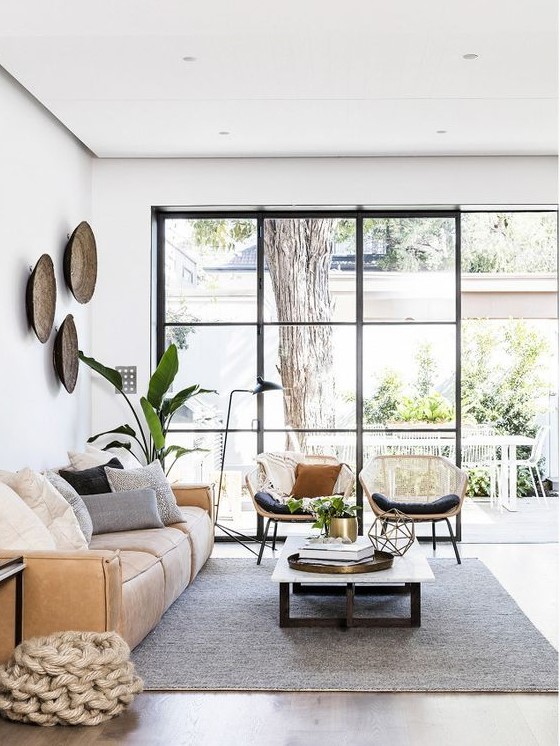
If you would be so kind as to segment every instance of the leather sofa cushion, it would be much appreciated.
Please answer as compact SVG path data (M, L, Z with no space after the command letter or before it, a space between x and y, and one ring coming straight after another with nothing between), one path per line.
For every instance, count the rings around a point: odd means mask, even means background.
M148 570L154 565L159 563L161 559L148 552L122 551L120 554L123 584L137 577Z
M192 565L190 581L192 581L204 564L210 555L212 551L214 543L213 524L207 512L199 507L189 506L180 506L180 510L183 517L183 523L174 524L174 528L179 529L187 535L192 547Z
M90 549L105 549L140 552L146 552L156 557L161 557L180 544L187 540L183 532L171 527L151 529L139 531L125 531L106 534L93 535L90 545Z

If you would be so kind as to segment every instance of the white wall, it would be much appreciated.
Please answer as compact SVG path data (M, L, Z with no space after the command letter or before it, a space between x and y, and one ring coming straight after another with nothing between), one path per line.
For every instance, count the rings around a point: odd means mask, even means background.
M496 204L539 205L557 203L557 159L553 157L444 157L436 158L244 159L102 159L94 163L93 210L97 235L105 250L100 259L100 273L104 280L99 289L93 324L92 355L108 365L138 365L139 391L144 392L150 371L151 314L150 309L151 272L151 241L150 208L156 206L210 207L215 206L378 206L440 206ZM103 383L95 381L93 385L93 426L95 430L118 424L122 419L119 399Z
M62 270L62 259L68 233L82 220L90 220L92 157L72 136L6 74L0 71L0 202L2 214L0 226L0 468L17 469L27 465L37 468L67 463L66 450L81 445L90 432L90 379L80 371L77 388L71 396L56 380L52 364L54 331L45 345L41 344L28 326L25 308L25 292L30 270L41 254L48 253L54 261L58 289L55 325L59 326L68 312L74 315L80 343L88 348L90 344L90 308L78 304L65 287Z

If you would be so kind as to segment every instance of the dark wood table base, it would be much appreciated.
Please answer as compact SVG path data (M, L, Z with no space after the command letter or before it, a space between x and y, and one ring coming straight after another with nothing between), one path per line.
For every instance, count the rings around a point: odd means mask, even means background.
M279 621L279 627L339 627L343 628L356 627L421 627L421 583L409 583L393 586L385 585L367 586L348 583L344 586L340 585L318 585L295 583L279 583L279 592L280 616ZM346 615L342 617L291 617L290 612L290 585L293 585L293 593L297 595L346 595ZM410 595L410 616L402 617L354 617L354 601L356 595L393 595L396 594Z

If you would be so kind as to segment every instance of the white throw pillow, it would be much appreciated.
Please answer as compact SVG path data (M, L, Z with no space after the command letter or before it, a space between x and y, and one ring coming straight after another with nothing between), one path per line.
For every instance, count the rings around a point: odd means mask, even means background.
M106 451L88 444L84 453L69 451L68 455L73 469L80 471L98 466L107 464L110 460L116 456L123 466L124 469L139 468L141 465L138 461L127 449L121 448L113 448Z
M0 482L0 550L56 550L55 540L47 528L35 514L9 486Z
M0 480L8 484L20 497L27 507L31 509L52 535L57 549L64 550L80 550L89 548L87 542L70 505L48 480L45 476L26 468L14 474L4 472L0 473Z

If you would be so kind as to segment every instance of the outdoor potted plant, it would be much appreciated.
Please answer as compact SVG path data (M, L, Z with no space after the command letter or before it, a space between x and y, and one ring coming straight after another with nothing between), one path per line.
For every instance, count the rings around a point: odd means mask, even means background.
M320 529L321 533L330 538L337 538L346 539L352 542L356 542L358 529L356 513L360 506L348 502L340 495L334 496L296 499L292 498L287 501L287 505L291 513L301 510L311 513L315 518L315 522L312 527Z

